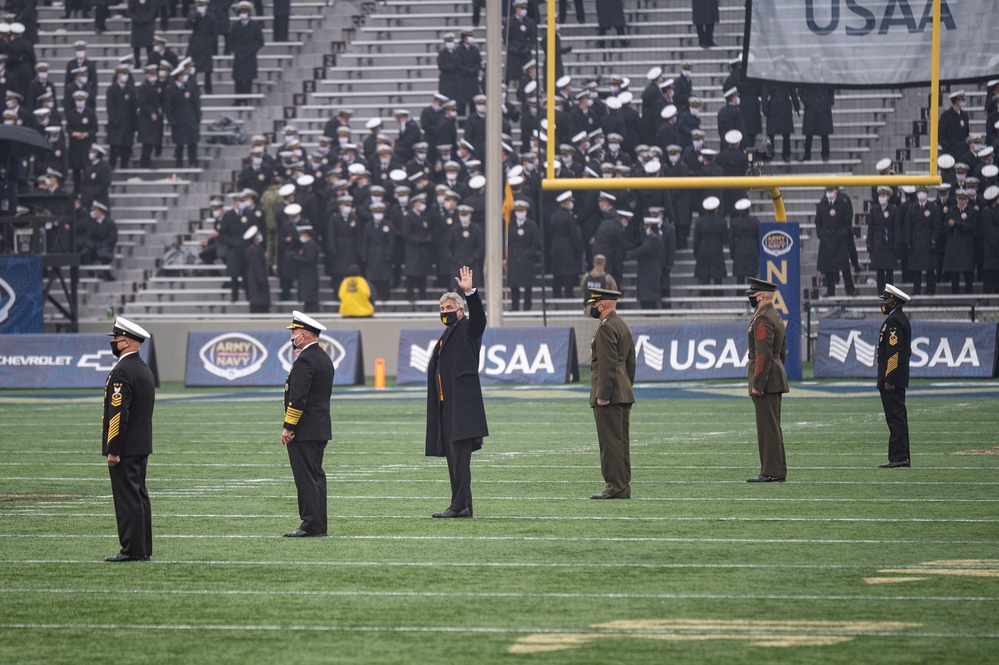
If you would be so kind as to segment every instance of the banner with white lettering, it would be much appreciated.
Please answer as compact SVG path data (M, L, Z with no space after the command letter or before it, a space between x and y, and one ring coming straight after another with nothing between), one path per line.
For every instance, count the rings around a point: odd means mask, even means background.
M98 388L103 389L108 375L116 361L110 349L110 338L103 333L85 334L0 335L0 388L31 389ZM158 381L154 343L155 337L141 344L140 355L147 363Z
M681 381L689 380L747 378L749 321L742 323L657 324L639 324L631 326L636 350L636 381L647 382Z
M803 0L796 2L781 0L751 0L747 5L746 75L751 78L797 84L817 84L838 87L898 87L928 85L930 80L933 0ZM999 32L999 7L994 0L941 0L941 32L940 77L943 82L991 79L999 69L999 50L987 47Z
M800 224L792 222L761 222L759 232L760 278L777 284L778 290L774 299L774 307L785 323L787 347L785 366L787 377L790 381L800 381L802 377L801 332L802 326L801 316L800 243Z
M190 331L188 337L185 385L191 387L226 386L283 386L297 354L292 347L288 330L259 330L255 331ZM356 385L364 382L363 359L360 330L328 330L320 335L319 344L330 357L334 366L334 385Z
M997 324L991 323L912 321L910 378L989 378L995 375L996 363ZM871 320L823 319L819 323L814 372L815 378L877 378L876 358L878 339L882 321Z
M43 313L44 305L44 295L41 256L0 256L0 334L15 334L42 333L44 329Z
M485 384L562 384L578 380L579 373L574 331L571 327L514 327L510 328L487 328L484 333L479 362L480 383ZM443 329L403 329L400 334L397 379L397 385L413 385L426 384L428 366Z

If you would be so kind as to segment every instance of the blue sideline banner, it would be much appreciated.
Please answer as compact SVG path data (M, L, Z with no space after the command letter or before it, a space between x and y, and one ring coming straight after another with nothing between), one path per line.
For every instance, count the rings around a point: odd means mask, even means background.
M631 325L636 351L636 381L653 382L714 379L747 379L749 321L742 323L660 324Z
M38 333L44 332L43 312L44 304L43 274L41 256L0 256L0 335Z
M110 349L110 338L102 333L86 334L0 335L0 388L34 389L71 388L96 388L103 389L108 375L116 361ZM157 373L153 338L141 344L140 355L150 367L155 377Z
M991 323L912 321L910 378L989 378L995 375L996 364L997 324ZM819 324L814 373L816 378L877 378L876 354L881 321L871 320L822 319Z
M479 362L480 382L485 385L494 384L562 384L578 380L578 361L573 328L568 327L517 327L513 328L487 328L484 333ZM443 329L403 329L400 334L397 379L397 385L425 385L427 381L427 368Z
M185 385L189 387L234 386L255 386L264 387L283 386L295 358L288 330L258 330L254 331L191 331L188 337ZM334 385L355 385L364 381L363 360L360 331L356 330L340 331L328 330L320 336L319 343L331 358L335 368Z
M762 222L760 226L760 270L759 277L777 284L778 290L774 300L774 307L786 325L787 356L785 362L785 369L789 381L800 381L802 376L801 333L802 328L801 315L800 258L800 228L798 223L780 222Z

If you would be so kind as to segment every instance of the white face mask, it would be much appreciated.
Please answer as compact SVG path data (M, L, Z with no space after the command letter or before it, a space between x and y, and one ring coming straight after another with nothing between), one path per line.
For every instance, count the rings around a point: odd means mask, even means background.
M118 82L123 85L127 82L128 78L128 74L119 74L118 77Z
M342 216L346 217L350 215L352 211L352 206L346 205L345 205L340 208Z
M475 37L467 37L466 42L469 46L470 46L474 45L475 41Z
M691 116L694 117L699 117L699 113L700 111L699 107L691 107L689 110Z
M84 60L86 56L86 51L84 50L76 50L74 54L77 60Z
M608 144L608 148L611 152L615 152L619 150L620 146L620 144L616 142L613 142Z
M691 76L691 71L689 70L681 70L681 75L685 78L689 79Z
M303 234L299 236L299 241L304 244L307 242L308 238L309 237Z
M527 15L527 11L528 10L519 8L516 10L516 14L518 18L523 18Z
M372 195L370 200L372 204L375 204L380 203L383 201L383 197L379 195Z
M471 217L469 216L462 215L458 218L460 218L460 222L463 226L467 226L469 225L471 221Z
M154 74L148 74L145 79L147 82L152 83L150 84L155 83L156 79L156 75Z
M417 214L421 214L426 211L426 207L424 204L420 203L415 206L414 209Z
M252 164L255 166L259 166L261 165L263 161L261 157L253 157L252 160Z
M198 5L197 7L196 5L196 10L199 15L203 15L206 13L207 7L202 5Z
M669 160L671 164L677 164L680 158L679 154L670 154L669 156Z
M456 46L454 42L445 42L445 48L450 51L454 50Z
M878 200L879 200L880 205L883 207L887 205L888 201L889 200L887 196L879 196Z
M403 195L397 197L397 200L400 206L405 206L408 204L409 198L408 196Z
M380 222L384 217L384 213L378 212L372 214L372 217L375 222Z
M928 196L927 192L922 191L918 191L916 195L917 196L917 200L921 202L925 202L927 200Z
M522 210L515 211L516 220L522 221L526 220L527 216L527 212Z
M249 19L249 14L241 13L240 15L239 13L239 18L242 23L247 23Z
M486 111L486 106L482 104L476 104L475 107L477 112L480 113L485 113Z
M420 151L422 152L416 152L415 154L416 158L422 161L426 159L428 153Z
M86 85L88 82L88 76L85 75L80 77L79 84L82 85Z
M692 142L694 150L699 151L703 147L704 141L702 140L693 140Z
M48 72L44 71L41 71L37 74L39 81L45 82L47 80L48 76Z
M184 74L180 76L177 79L179 83L184 84L188 81L188 75Z
M826 191L826 196L829 202L832 203L835 201L836 197L836 192L834 191Z
M94 163L96 163L99 159L100 155L96 152L92 152L89 154L90 160Z

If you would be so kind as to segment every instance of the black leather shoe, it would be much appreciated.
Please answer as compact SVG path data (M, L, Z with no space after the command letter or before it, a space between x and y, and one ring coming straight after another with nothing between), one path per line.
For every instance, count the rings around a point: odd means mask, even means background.
M310 534L301 529L296 529L296 530L284 533L283 537L295 538L304 537L326 537L327 533Z
M908 468L911 466L909 458L903 461L895 462L889 462L879 465L879 468Z
M432 513L432 517L437 518L471 518L472 514L467 508L460 511L455 511L449 508L444 511Z
M750 478L745 481L748 482L785 482L785 478L777 477L761 474L756 477Z
M590 499L629 499L631 496L623 495L613 495L606 492L602 492L598 494L591 495Z
M104 557L104 561L109 562L118 562L141 561L147 561L150 559L147 557L133 557L129 555L123 553L119 553L111 556Z

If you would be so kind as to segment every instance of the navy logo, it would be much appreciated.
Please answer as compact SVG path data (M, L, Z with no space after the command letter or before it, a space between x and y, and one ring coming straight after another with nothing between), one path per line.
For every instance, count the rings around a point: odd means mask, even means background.
M793 238L787 233L783 231L771 231L764 236L761 243L763 251L768 255L776 257L786 254L790 252L794 244Z
M267 349L254 337L241 333L225 333L208 341L198 353L205 370L214 375L231 381L251 375L261 369L268 356Z
M329 356L335 369L337 369L346 356L346 350L338 341L333 338L326 335L320 335L318 344ZM298 353L293 347L290 339L278 350L278 356L284 370L290 371Z

